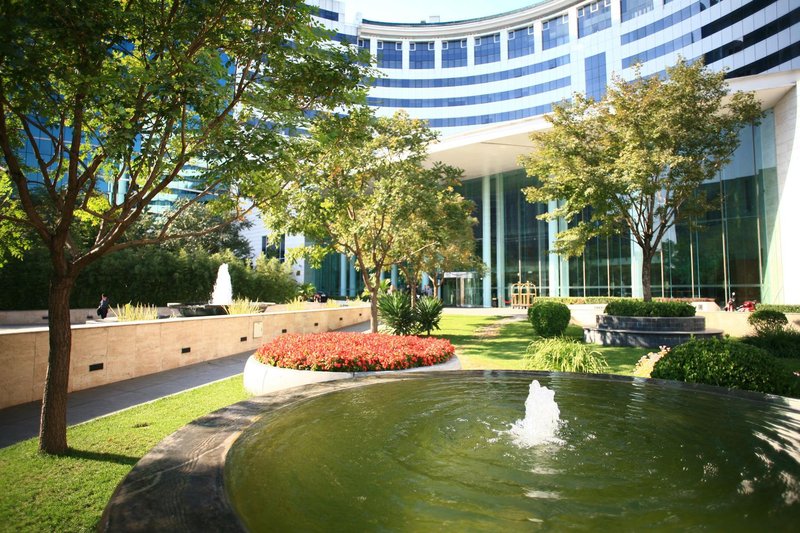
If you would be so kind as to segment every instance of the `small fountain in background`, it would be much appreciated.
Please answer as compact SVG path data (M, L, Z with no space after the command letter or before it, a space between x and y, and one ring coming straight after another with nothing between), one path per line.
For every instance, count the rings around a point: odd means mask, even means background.
M223 263L219 267L216 280L211 297L210 304L215 305L229 305L233 302L232 293L232 285L227 263Z
M509 431L516 445L522 447L531 447L542 444L559 444L563 442L556 436L560 423L559 415L560 411L554 399L554 392L545 387L541 387L538 381L534 380L530 385L529 394L525 403L525 418L515 422Z

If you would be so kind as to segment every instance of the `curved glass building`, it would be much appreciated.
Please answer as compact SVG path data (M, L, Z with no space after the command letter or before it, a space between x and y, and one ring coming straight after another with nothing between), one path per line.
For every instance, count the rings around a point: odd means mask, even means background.
M542 116L575 91L601 98L613 72L629 80L638 62L644 75L660 74L680 57L703 60L714 70L726 69L731 90L755 91L767 115L760 125L741 132L741 145L730 165L705 186L707 195L722 198L721 209L707 214L700 231L679 225L662 248L653 266L653 296L713 298L722 303L734 291L738 300L750 299L773 303L800 303L800 255L797 244L798 217L792 212L800 201L800 132L797 127L798 81L800 74L800 1L788 0L549 0L510 12L472 20L445 22L433 18L416 24L366 20L345 21L343 2L319 0L319 19L336 33L336 39L370 50L384 76L370 89L369 102L381 116L403 109L441 132L440 142L431 149L431 158L464 168L464 194L476 203L479 222L476 232L478 252L490 269L483 278L473 273L453 273L443 297L449 305L506 306L511 284L519 281L536 283L540 294L564 296L640 295L640 254L627 236L591 241L582 257L567 260L549 252L552 242L564 223L539 221L536 217L549 206L527 203L520 190L531 183L517 163L518 156L530 152L529 133L548 127ZM354 277L345 258L333 258L310 280L331 294L354 294Z

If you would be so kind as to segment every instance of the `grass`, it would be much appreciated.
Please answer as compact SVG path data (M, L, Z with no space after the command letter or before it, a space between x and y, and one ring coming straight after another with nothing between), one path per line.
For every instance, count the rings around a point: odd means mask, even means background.
M36 438L0 450L0 531L93 531L109 499L117 485L139 459L166 436L198 417L246 398L241 375L142 405L68 429L69 454L61 457L38 455Z
M457 353L464 369L495 369L518 370L525 369L525 355L527 347L534 338L533 329L528 321L509 322L499 326L497 330L484 336L474 335L476 329L490 327L503 317L495 316L443 315L441 329L436 335L450 339L457 348ZM633 375L636 362L650 350L642 348L614 347L598 346L591 347L602 354L608 364L608 373L627 375ZM582 328L570 324L564 335L569 338L582 339Z

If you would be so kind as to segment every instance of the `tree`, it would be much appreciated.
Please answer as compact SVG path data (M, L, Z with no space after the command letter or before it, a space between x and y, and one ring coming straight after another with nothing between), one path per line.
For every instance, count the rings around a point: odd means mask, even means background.
M437 187L430 192L436 196L426 213L418 209L401 229L402 236L398 241L399 246L393 261L403 273L412 294L416 294L417 284L423 273L427 273L433 282L434 296L438 297L443 278L443 273L452 270L482 270L482 263L475 253L475 244L473 227L478 221L472 214L475 205L463 197L458 191L460 184L453 175L449 184ZM416 304L412 298L412 307Z
M557 236L555 251L568 256L581 255L589 238L628 231L642 251L642 282L645 300L651 300L651 261L665 235L680 220L691 220L713 207L697 189L728 163L739 142L738 133L741 128L758 120L762 113L752 93L728 94L723 72L711 72L698 61L691 64L681 59L675 66L667 69L666 80L657 76L643 77L637 69L635 80L628 82L615 75L604 98L598 102L577 93L572 102L554 106L553 114L546 117L553 129L531 135L535 151L521 160L529 176L536 177L540 182L524 191L529 202L557 201L557 207L539 218L550 220L562 217L573 224ZM590 217L580 217L584 208L590 208Z
M315 109L331 109L350 99L364 74L351 55L331 43L311 25L310 10L301 0L151 1L85 0L77 3L52 0L22 0L0 4L0 145L2 169L11 178L23 214L3 209L0 219L32 228L48 249L52 270L49 292L49 362L43 400L39 450L50 453L66 453L66 412L71 340L68 302L78 274L90 264L109 253L140 244L155 243L181 236L173 230L174 224L193 203L210 198L241 217L249 207L237 197L258 192L263 197L281 185L254 180L258 168L283 158L294 139L283 134ZM198 195L166 214L160 230L137 240L124 237L154 199L176 180L192 179ZM212 231L205 228L188 232L197 235Z
M461 171L439 163L426 169L427 146L437 137L423 121L410 118L402 111L389 118L376 118L367 107L355 107L346 115L320 115L311 129L311 134L291 165L272 169L286 176L302 176L286 189L279 199L259 207L265 215L265 223L277 234L305 234L308 244L297 251L318 264L329 252L341 253L355 258L356 266L370 295L372 332L377 332L378 316L377 302L382 274L396 259L403 247L404 230L415 219L434 211L438 191L451 185Z

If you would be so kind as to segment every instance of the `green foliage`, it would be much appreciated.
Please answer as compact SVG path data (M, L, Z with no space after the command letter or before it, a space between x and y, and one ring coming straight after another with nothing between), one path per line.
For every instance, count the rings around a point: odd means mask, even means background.
M760 348L729 339L692 340L674 348L656 363L651 376L655 378L713 385L732 388L785 395L797 392L797 378L793 376L768 353Z
M225 306L226 313L229 315L235 315L254 314L262 312L262 308L257 303L252 301L247 298L242 298L240 299L234 299L230 305Z
M567 327L571 316L569 308L564 303L545 301L538 301L529 307L528 312L528 319L537 335L544 337L554 337L563 334Z
M800 358L800 331L792 329L781 329L781 330L761 332L756 335L743 337L741 342L760 348L770 353L772 356L780 358Z
M275 259L257 258L254 268L230 253L210 255L201 250L190 252L183 250L173 251L163 247L145 246L120 251L109 255L88 267L78 278L70 303L73 308L95 308L100 294L106 292L113 302L128 302L163 306L170 302L207 302L211 295L219 266L224 262L228 263L235 298L247 298L254 301L283 303L294 297L297 284L291 276L290 267ZM5 268L0 269L0 310L46 309L51 270L47 251L40 245L34 245L24 256L23 260L12 259Z
M644 76L638 69L632 81L615 74L600 102L577 93L565 104L554 105L553 112L545 117L553 128L532 134L533 150L521 160L528 174L537 179L537 184L524 191L529 202L546 202L558 200L557 207L541 216L543 220L566 219L568 228L557 235L554 251L569 256L581 255L588 241L594 237L629 232L633 240L643 251L642 278L645 301L651 298L650 262L665 236L678 220L695 220L714 206L704 194L696 194L701 185L715 176L719 168L728 162L739 143L738 132L746 125L759 120L762 112L752 93L728 93L724 72L707 69L701 62L680 60L675 66L667 69L666 76Z
M788 323L786 315L782 312L776 310L764 309L753 311L748 317L747 321L754 329L757 335L768 333L774 333L782 331Z
M398 335L412 335L416 330L416 318L412 309L409 295L399 292L393 292L395 293L382 295L378 300L378 310L381 321L386 325L391 332Z
M299 296L286 303L286 308L291 311L298 311L306 309L308 307L307 304L308 303L303 297Z
M399 335L413 335L423 333L430 335L431 331L439 328L443 308L443 304L439 299L431 297L424 297L419 299L412 308L410 295L399 292L385 294L378 299L378 309L380 318L387 332Z
M607 371L608 365L599 352L590 349L588 345L573 339L559 338L546 338L534 341L528 346L526 354L526 368L533 370L547 370L565 372L600 373Z
M630 298L616 297L544 297L540 296L535 298L535 302L555 302L567 305L590 304L605 304L614 301L627 301L632 299Z
M432 330L438 330L443 310L443 302L437 298L431 297L422 297L416 302L415 315L418 330L430 335Z
M116 306L114 313L119 322L154 320L158 319L158 310L156 306L138 304L133 305L129 302L120 307L121 306Z
M30 247L31 235L16 221L24 219L24 214L19 201L13 194L13 186L6 172L0 166L0 268L4 265L9 258L21 258L24 252Z
M800 305L785 305L767 304L757 303L756 306L756 310L771 310L778 311L784 313L800 313Z
M618 300L620 301L609 302L605 309L605 314L616 316L643 317L693 317L696 313L695 307L690 304L681 302L660 302L652 301L648 302L633 300Z

